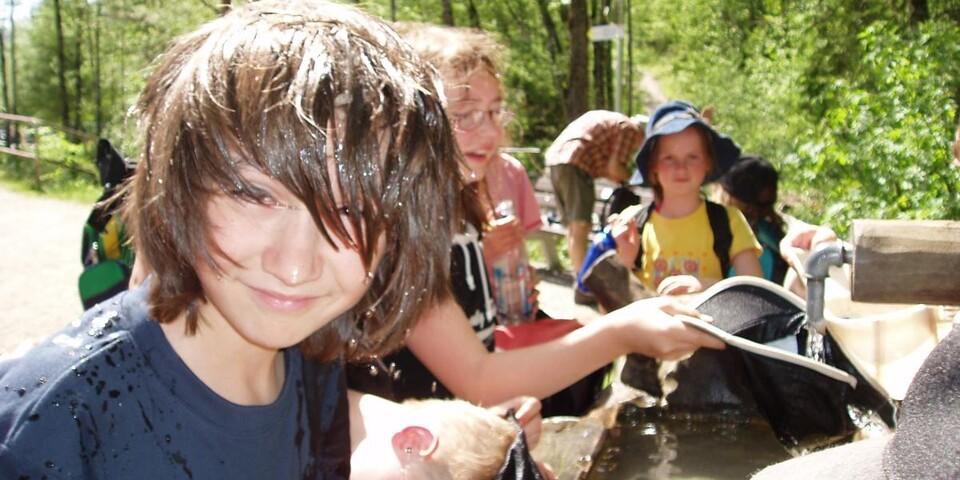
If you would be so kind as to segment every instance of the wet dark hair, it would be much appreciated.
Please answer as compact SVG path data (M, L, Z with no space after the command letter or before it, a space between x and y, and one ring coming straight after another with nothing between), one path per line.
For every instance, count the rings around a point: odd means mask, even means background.
M205 298L194 266L201 261L220 271L213 257L205 208L211 196L224 194L259 203L258 189L239 173L249 166L277 180L306 205L326 240L336 247L333 238L358 251L368 272L372 269L379 238L385 239L384 255L374 270L369 289L356 306L308 338L301 345L305 353L325 360L337 356L350 342L349 357L367 356L395 348L426 307L449 296L449 251L452 233L460 223L459 194L463 186L455 140L439 98L437 75L386 25L350 7L318 0L266 1L248 3L180 38L160 58L138 101L144 148L133 182L129 183L125 213L138 253L154 273L149 292L150 313L158 322L170 322L186 311L188 333L197 331L197 307ZM340 188L339 205L333 196L334 181ZM340 216L339 207L347 207L346 221Z

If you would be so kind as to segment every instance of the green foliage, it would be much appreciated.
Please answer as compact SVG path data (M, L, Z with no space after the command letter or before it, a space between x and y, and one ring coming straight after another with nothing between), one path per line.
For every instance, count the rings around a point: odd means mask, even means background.
M39 161L27 158L5 154L0 159L0 177L8 184L19 190L38 190L58 197L88 200L95 199L101 189L98 180L98 173L94 165L94 146L92 142L75 142L62 133L47 127L42 127L37 129L21 133L25 142L18 149L39 155Z
M631 6L634 105L644 96L638 82L646 71L654 72L670 96L717 107L717 127L737 140L746 152L765 155L782 169L781 197L797 215L811 222L828 223L843 233L853 218L960 218L960 171L950 166L949 144L957 121L960 84L960 9L954 0L929 0L930 19L917 24L911 17L910 2L827 0L624 0L618 4ZM18 111L59 124L64 100L70 111L69 126L100 133L133 158L138 150L135 123L127 116L154 58L165 49L172 38L217 15L216 3L202 0L62 0L65 47L67 100L60 97L53 0L42 0L30 20L17 23ZM474 20L506 46L503 78L509 106L518 114L510 129L513 145L545 148L565 125L564 111L570 39L566 24L568 1L542 1L558 33L559 51L552 44L537 0L451 0L456 25L469 27ZM434 0L396 0L396 20L441 23L441 2ZM59 139L40 147L67 164L92 166L92 154L76 150ZM388 20L392 14L390 0L365 0L359 6ZM534 177L542 170L542 154L517 155ZM1 161L5 174L18 171L28 179L32 173L22 160ZM84 181L68 167L60 167L64 181Z
M217 14L214 8L199 0L99 0L95 3L84 0L61 0L67 98L62 98L59 88L55 15L53 0L43 0L34 10L29 22L18 22L16 44L19 112L42 118L52 123L106 136L127 151L135 151L136 132L126 117L144 83L150 64L166 47L174 37L188 31ZM69 110L68 124L63 125L61 110L65 102Z
M877 22L864 29L859 36L863 59L850 79L839 79L823 95L828 99L823 118L806 130L795 154L786 158L795 171L804 171L797 184L821 193L823 202L831 206L825 211L824 221L844 227L854 218L960 218L960 172L951 166L950 143L957 111L955 95L960 72L960 31L956 24L929 22L912 31L888 22Z
M960 172L948 164L960 93L960 28L956 18L933 15L931 20L911 25L908 11L891 9L885 1L850 2L837 0L787 2L744 0L692 0L680 3L658 0L647 3L638 28L646 34L638 43L642 58L660 72L672 96L718 107L717 127L737 140L746 152L762 154L781 167L781 196L791 204L794 213L810 221L830 224L843 234L853 218L960 218ZM938 2L931 2L931 13L944 9Z
M546 148L565 123L562 84L566 75L567 59L562 52L552 56L548 46L549 41L536 1L489 2L474 0L481 28L491 33L505 48L502 69L507 103L517 115L509 129L513 144ZM440 24L442 20L441 4L434 0L397 1L397 20ZM465 1L453 2L455 24L459 27L471 27L471 21ZM361 3L368 12L390 19L389 0L376 0ZM564 25L560 18L558 2L550 1L549 10L562 42L567 40ZM542 155L520 155L519 159L533 172L542 171Z

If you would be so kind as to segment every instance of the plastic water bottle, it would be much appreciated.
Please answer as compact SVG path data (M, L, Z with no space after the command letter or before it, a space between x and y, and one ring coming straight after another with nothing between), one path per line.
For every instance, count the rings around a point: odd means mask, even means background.
M506 325L522 323L528 320L532 314L532 306L527 295L531 280L528 268L528 259L525 245L521 242L518 246L505 252L497 258L492 259L492 275L494 295L500 323ZM497 224L512 222L515 218L513 202L508 199L497 205L494 212L498 215Z

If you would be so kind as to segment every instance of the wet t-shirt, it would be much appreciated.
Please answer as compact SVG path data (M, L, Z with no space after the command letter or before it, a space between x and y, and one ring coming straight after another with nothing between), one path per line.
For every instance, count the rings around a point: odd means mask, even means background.
M302 358L297 350L284 351L285 371L284 387L274 403L262 406L241 406L221 398L193 374L174 351L156 322L149 320L142 290L133 290L102 303L21 358L0 362L0 479L80 478L93 479L161 478L166 479L266 479L341 478L331 460L321 451L316 462L310 445L325 437L312 437L302 378ZM311 373L324 388L314 411L326 416L342 415L345 396L341 366L328 363ZM331 451L349 451L348 422L316 417L321 435L341 438L327 443Z

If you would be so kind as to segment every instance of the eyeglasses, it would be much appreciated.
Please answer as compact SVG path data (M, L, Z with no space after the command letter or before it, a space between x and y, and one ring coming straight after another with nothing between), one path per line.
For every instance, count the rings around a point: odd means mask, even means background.
M474 130L482 125L485 119L489 118L493 125L499 127L507 126L515 117L513 113L501 107L496 109L486 110L474 110L461 113L451 113L450 117L455 128L462 131Z

